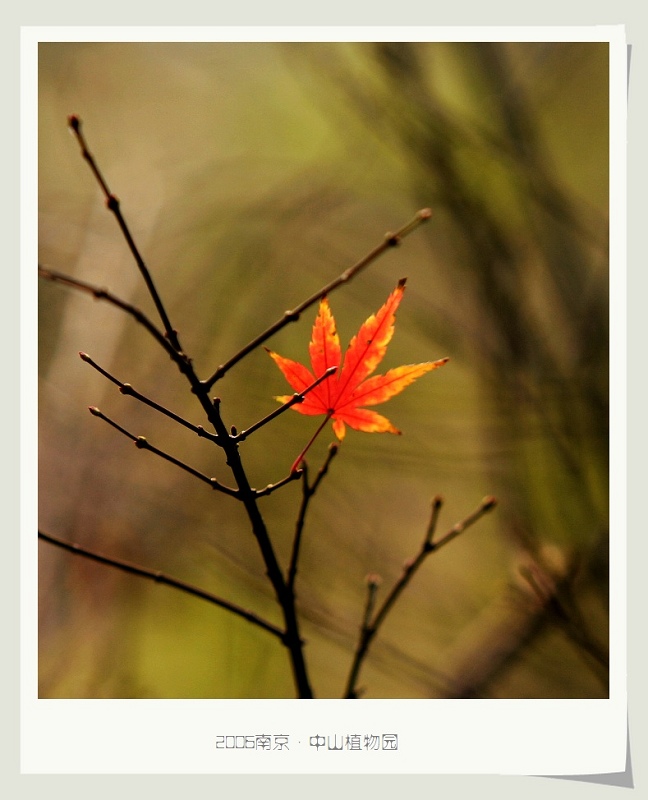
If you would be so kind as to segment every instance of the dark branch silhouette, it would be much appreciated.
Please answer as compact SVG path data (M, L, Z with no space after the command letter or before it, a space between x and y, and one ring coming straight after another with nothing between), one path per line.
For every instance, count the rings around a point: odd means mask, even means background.
M211 593L159 571L146 568L133 563L102 554L75 543L68 542L39 530L38 534L39 538L47 542L74 554L146 579L175 588L183 592L207 601L233 613L283 639L284 633L280 628L261 618L253 612Z
M420 550L415 557L404 564L403 572L372 619L374 603L379 581L375 575L368 582L369 595L359 638L349 676L345 693L346 698L357 698L356 683L359 676L361 666L368 652L371 643L395 602L429 554L439 549L451 541L495 507L497 501L492 497L484 498L476 510L455 525L440 539L434 543L433 539L443 498L436 496L432 503L431 517Z
M285 326L298 320L303 312L341 285L348 282L390 248L397 246L404 238L421 224L430 218L432 212L428 209L421 209L414 218L395 233L387 233L382 243L375 247L354 265L345 271L339 276L293 309L285 312L281 318L256 337L216 370L214 374L203 383L209 389L219 380L237 363L248 354L256 349Z
M108 290L40 266L39 275L44 279L62 284L107 302L133 317L171 357L187 380L214 432L192 423L118 379L82 351L79 357L118 387L122 394L129 395L186 428L220 446L237 488L226 486L149 443L145 436L135 436L93 405L89 411L131 440L138 448L147 450L243 504L284 621L282 629L237 605L163 573L103 555L39 531L41 539L75 554L121 570L171 586L220 606L277 636L288 651L297 694L301 698L313 698L313 693L305 659L296 602L295 587L300 551L308 508L338 450L337 445L331 445L326 459L313 482L309 483L308 468L303 459L310 443L301 452L287 476L258 490L251 486L240 456L239 445L253 433L304 399L306 395L338 369L332 366L308 386L270 413L239 434L233 425L228 429L222 417L220 399L208 396L212 386L243 358L288 324L297 320L304 311L335 289L349 281L386 251L395 246L431 216L429 208L419 211L414 218L394 233L388 233L381 242L355 264L279 319L218 368L208 380L200 380L189 357L182 349L163 302L121 211L119 200L111 191L88 146L78 116L71 116L68 121L86 160L125 239L162 322L163 332L138 308L122 300ZM355 685L361 664L372 640L388 612L426 556L451 540L493 507L495 501L489 497L474 513L456 525L438 542L432 540L440 503L437 499L421 552L407 567L372 620L378 583L370 580L367 606L347 688L347 697L357 697ZM299 478L302 482L302 494L288 567L284 573L258 504L260 500ZM331 417L329 413L315 435Z

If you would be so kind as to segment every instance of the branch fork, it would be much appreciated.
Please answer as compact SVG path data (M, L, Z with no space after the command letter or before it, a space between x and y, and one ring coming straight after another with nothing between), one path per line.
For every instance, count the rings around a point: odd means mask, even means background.
M92 295L94 299L109 303L133 318L162 347L185 377L214 432L193 423L141 393L129 383L121 381L83 352L79 353L81 359L118 387L120 393L135 399L221 448L236 487L226 486L151 444L146 437L133 434L92 405L89 411L132 441L138 449L149 451L207 484L213 489L232 497L243 505L283 617L283 626L274 625L256 614L224 599L165 574L107 556L39 531L42 540L75 554L123 571L162 583L208 601L266 630L278 638L288 651L297 694L301 698L312 698L313 694L304 656L304 641L301 635L297 612L295 586L308 508L339 449L336 443L330 446L325 460L311 483L305 454L333 412L329 413L320 427L293 464L287 476L261 489L251 488L238 446L255 432L295 405L304 402L305 396L338 370L331 366L311 384L264 417L240 432L233 425L228 429L221 417L220 398L209 398L210 389L234 366L287 325L297 321L303 312L340 286L347 283L389 249L397 246L432 215L430 209L423 209L397 231L387 233L381 242L356 263L293 309L287 311L273 324L221 364L207 380L200 380L190 357L186 354L149 270L133 238L123 215L118 197L111 191L88 146L79 116L68 117L69 126L135 261L158 315L161 328L140 309L124 301L110 291L39 265L39 277ZM370 643L396 599L427 555L447 543L494 506L493 498L486 499L477 510L434 543L433 536L441 500L436 498L427 532L419 554L405 565L402 575L376 613L375 607L380 580L375 576L370 576L364 617L345 696L357 697L356 679ZM297 480L301 481L302 497L296 520L288 568L282 568L258 504L258 500Z

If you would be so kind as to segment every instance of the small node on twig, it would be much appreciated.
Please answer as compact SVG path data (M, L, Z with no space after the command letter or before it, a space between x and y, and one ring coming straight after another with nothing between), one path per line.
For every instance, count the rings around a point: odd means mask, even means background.
M372 572L367 575L365 579L366 584L370 587L377 587L381 585L382 581L382 577L377 573Z
M139 436L135 439L134 443L137 448L142 449L147 449L148 447L148 442L145 436Z
M286 310L284 313L284 318L287 323L295 322L299 320L300 316L300 312L293 310Z
M123 395L128 396L133 396L134 392L132 385L128 383L123 383L119 388L119 390Z
M432 215L432 210L429 208L424 208L420 210L419 209L418 216L419 218L424 221L429 219Z
M482 502L482 509L485 511L489 511L497 505L497 498L493 496L486 496Z
M73 114L68 116L68 125L75 133L79 132L81 125L81 120L77 115Z
M385 240L388 246L393 247L398 246L401 242L401 238L397 235L390 232L385 233Z

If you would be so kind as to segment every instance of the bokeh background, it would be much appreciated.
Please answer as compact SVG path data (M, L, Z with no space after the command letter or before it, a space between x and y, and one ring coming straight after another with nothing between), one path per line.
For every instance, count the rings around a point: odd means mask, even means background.
M486 494L498 497L497 509L427 561L397 603L372 647L359 682L367 698L576 698L608 696L608 45L597 43L46 43L39 52L39 238L40 264L109 289L155 316L132 258L69 131L66 115L76 112L200 376L204 377L282 314L331 280L424 206L433 209L432 220L330 298L343 344L405 275L409 283L382 368L451 356L449 365L424 377L379 410L404 432L401 437L350 432L312 504L303 543L297 592L315 696L341 697L361 622L368 572L382 575L381 599L422 543L434 494L444 496L440 534L471 512ZM127 397L78 358L81 349L120 379L198 424L205 420L179 373L145 330L115 308L66 287L39 282L39 517L43 531L173 575L281 621L257 548L239 504L132 444L86 411L93 404L134 433L221 481L232 483L219 449ZM295 696L287 655L272 636L206 603L65 553L41 541L39 552L39 688L41 697L280 698ZM263 349L258 349L216 385L225 421L243 429L273 409L287 384ZM252 484L260 488L283 477L319 421L290 411L241 445ZM300 498L298 482L260 501L279 557L287 564ZM305 361L315 307L268 342L280 354ZM321 464L333 436L330 426L308 455L312 472Z

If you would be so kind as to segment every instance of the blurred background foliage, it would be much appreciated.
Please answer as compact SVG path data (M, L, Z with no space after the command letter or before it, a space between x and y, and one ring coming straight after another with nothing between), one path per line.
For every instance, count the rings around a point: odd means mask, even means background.
M607 697L608 575L608 46L600 43L141 43L41 43L39 86L39 239L41 264L109 289L155 316L125 244L67 128L67 114L79 114L91 147L143 253L199 375L206 376L281 314L334 278L422 207L433 208L429 223L330 298L343 344L404 275L409 284L383 368L449 356L451 364L417 382L383 409L404 436L349 433L310 509L297 587L312 681L317 697L341 696L361 620L368 572L381 574L383 596L423 540L432 496L444 495L440 533L471 511L486 494L498 496L497 510L426 562L385 623L360 676L367 697ZM77 357L82 349L120 379L199 424L200 410L177 370L141 327L114 308L70 289L40 281L39 524L49 533L190 581L279 622L279 613L243 512L237 503L141 450L85 411L95 404L127 428L206 473L231 484L219 450L125 396ZM40 544L40 696L45 697L294 697L287 653L265 632L201 602ZM216 385L225 421L243 429L269 412L288 387L267 354L259 348ZM318 421L289 411L241 445L250 480L258 488L282 478ZM287 563L300 496L299 483L260 501L280 559ZM274 350L303 362L316 308L268 342ZM308 454L311 471L323 463L331 429Z

